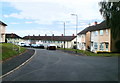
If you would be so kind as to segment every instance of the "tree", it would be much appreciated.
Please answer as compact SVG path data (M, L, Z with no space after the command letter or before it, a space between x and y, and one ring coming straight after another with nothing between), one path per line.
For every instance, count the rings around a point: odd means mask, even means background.
M106 20L107 26L111 28L112 38L117 39L115 38L120 37L120 1L118 2L108 2L110 1L106 2L108 1L104 1L99 3L101 7L100 10L100 11L105 20Z

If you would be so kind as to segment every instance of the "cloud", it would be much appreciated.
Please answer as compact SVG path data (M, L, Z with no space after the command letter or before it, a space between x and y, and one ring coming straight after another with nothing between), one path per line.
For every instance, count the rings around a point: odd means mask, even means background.
M22 11L18 13L14 13L7 15L3 15L6 17L13 17L21 19L30 19L35 20L36 23L43 24L49 24L53 22L54 21L71 21L75 19L76 18L70 15L70 14L74 13L78 14L79 20L83 20L87 19L85 20L98 19L102 19L102 17L99 12L99 10L98 1L101 1L99 0L75 0L77 1L71 0L21 0L23 1L15 0L2 0L5 1L10 2L12 6L16 8L16 9Z
M12 17L22 19L25 17L20 14L16 13L13 13L9 15L2 15L7 18L10 17Z
M9 23L12 24L19 24L21 23L11 22L13 23Z
M21 27L25 27L23 32L22 28L21 30L10 30L10 28L6 31L9 32L13 32L17 34L22 36L29 35L37 35L42 34L42 35L46 34L51 35L52 33L56 35L62 35L60 34L64 33L63 28L64 27L63 24L65 21L66 25L66 35L69 35L76 34L75 27L76 29L76 18L75 16L71 16L71 14L77 14L78 16L78 32L87 27L88 27L89 22L90 23L98 20L102 20L102 16L100 15L98 2L102 1L100 0L3 0L1 1L8 2L9 2L12 7L19 11L14 11L14 13L2 15L6 18L4 19L9 19L13 22L11 18L9 17L17 18L17 21L19 19L25 23L26 24L31 24L34 26L35 24L34 30L32 26L32 29L31 26L27 25L29 28L24 25L25 24L21 25ZM13 27L17 27L19 26L15 26ZM36 27L37 25L38 27L38 28ZM14 22L13 24L15 24Z
M42 36L44 36L46 33L49 37L50 36L53 34L58 35L62 34L61 31L51 30L52 31L45 29L32 29L28 30L23 30L25 31L19 30L7 30L6 33L16 33L16 34L21 36L22 37L29 35L33 35L38 36L40 34Z
M29 24L34 23L30 21L27 21L24 23Z

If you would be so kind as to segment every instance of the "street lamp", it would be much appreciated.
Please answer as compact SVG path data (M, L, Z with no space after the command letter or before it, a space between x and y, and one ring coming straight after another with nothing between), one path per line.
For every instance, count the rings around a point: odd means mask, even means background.
M76 16L76 50L77 48L77 35L78 23L78 15L76 14L71 14L72 16ZM77 54L77 49L76 52Z
M64 51L65 49L65 21L64 23Z

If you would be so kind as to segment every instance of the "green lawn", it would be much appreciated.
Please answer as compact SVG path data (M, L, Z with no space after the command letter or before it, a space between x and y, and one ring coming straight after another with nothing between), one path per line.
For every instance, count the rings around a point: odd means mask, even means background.
M0 44L0 48L2 53L0 53L0 60L4 61L5 60L11 57L18 55L26 50L25 48L17 46L18 45L14 45L10 43L2 43L4 44Z
M120 56L120 53L102 53L100 54L94 53L87 51L74 49L70 49L66 48L65 50L72 51L77 51L79 53L86 54L84 55L91 56ZM65 49L63 48L57 48L63 50Z

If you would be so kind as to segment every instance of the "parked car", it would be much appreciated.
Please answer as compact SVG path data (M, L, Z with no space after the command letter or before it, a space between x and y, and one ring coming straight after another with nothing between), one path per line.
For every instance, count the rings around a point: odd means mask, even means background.
M30 44L26 44L25 42L24 47L30 47Z
M24 42L19 42L18 45L24 47L30 47L30 44L28 44Z
M37 47L43 49L44 49L44 45L41 44Z
M44 49L44 45L40 44L31 44L31 47L36 48L40 48Z
M51 44L47 46L47 50L56 50L56 45L52 44Z
M39 46L36 44L31 44L31 47L37 48Z
M24 46L26 44L23 42L19 42L18 45L20 46Z

